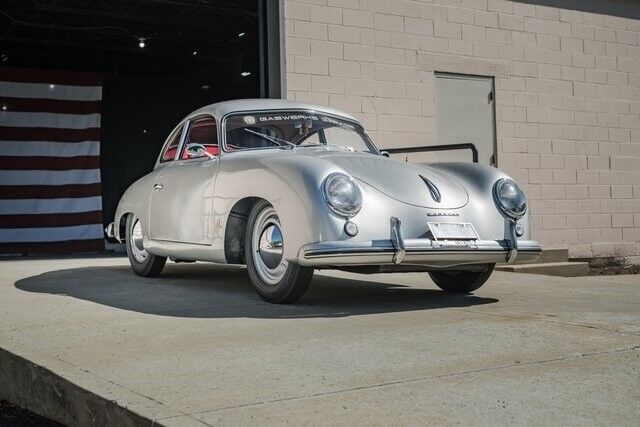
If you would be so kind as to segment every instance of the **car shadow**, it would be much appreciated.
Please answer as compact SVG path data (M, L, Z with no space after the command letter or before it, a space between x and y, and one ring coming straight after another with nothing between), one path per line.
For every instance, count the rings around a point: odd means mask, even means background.
M87 267L52 271L19 280L14 285L22 291L68 296L120 309L155 315L196 318L274 318L344 317L367 314L435 309L453 307L466 307L498 302L496 298L486 298L473 295L452 295L433 289L424 289L366 280L367 276L362 276L363 280L339 278L316 274L309 290L298 303L290 305L276 305L263 302L252 288L244 268L204 264L167 265L162 275L156 278L144 278L134 275L128 266Z

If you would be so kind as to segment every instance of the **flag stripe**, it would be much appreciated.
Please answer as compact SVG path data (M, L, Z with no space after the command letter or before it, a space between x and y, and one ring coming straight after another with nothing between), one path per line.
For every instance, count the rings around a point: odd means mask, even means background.
M0 126L0 138L4 140L19 141L43 141L71 143L72 142L100 141L100 128L74 129L63 129L40 127L25 128L17 127L6 127Z
M34 70L0 67L0 191L0 253L71 252L103 249L104 232L103 228L100 165L100 143L102 80L100 75L47 70Z
M43 141L4 141L0 140L0 156L46 156L65 157L88 156L96 156L100 155L100 143L97 141L85 141L74 143L70 143Z
M100 161L100 156L94 156L58 157L30 156L32 157L10 156L0 156L0 169L5 170L58 170L81 169L99 169Z
M36 112L22 112L0 111L0 125L8 127L24 127L28 128L32 127L34 122L38 123L38 126L50 128L67 129L83 129L100 127L100 114L89 114L85 115L71 114L44 113Z
M47 70L31 69L8 67L0 67L0 80L11 82L38 83L44 82L48 83L81 86L99 86L103 83L100 75L92 73L71 71Z
M58 84L40 83L24 83L0 81L0 95L1 97L39 98L65 100L92 101L96 101L101 99L102 88L99 86L71 86Z
M104 241L101 237L100 239L90 239L37 243L33 242L25 243L0 243L0 253L5 254L26 254L49 253L66 253L89 252L98 252L104 250Z
M75 198L81 198L101 196L101 183L95 183L93 184L52 185L30 186L0 186L0 200L5 199L52 199Z
M70 114L93 114L101 112L101 101L75 101L57 100L37 98L30 98L0 97L0 103L7 111L30 112L44 112Z
M78 170L54 171L39 170L27 171L0 170L0 182L4 185L62 185L77 184L100 183L100 169L80 169Z
M101 210L96 211L75 213L47 214L13 215L0 215L0 229L21 228L50 227L56 227L73 226L85 224L102 224L103 219Z
M94 197L49 199L0 199L0 215L26 215L36 213L43 214L74 213L101 210L102 206L102 199L99 195Z
M26 228L0 229L0 242L7 242L18 243L29 242L50 242L68 240L78 240L86 238L98 238L103 237L104 233L102 224L87 224L65 227L48 227Z

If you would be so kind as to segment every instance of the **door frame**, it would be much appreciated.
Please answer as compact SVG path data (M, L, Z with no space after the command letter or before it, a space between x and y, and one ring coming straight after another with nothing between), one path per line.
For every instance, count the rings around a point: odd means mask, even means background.
M260 79L260 98L275 98L277 99L286 98L285 78L284 39L284 0L258 0L258 25L259 47Z

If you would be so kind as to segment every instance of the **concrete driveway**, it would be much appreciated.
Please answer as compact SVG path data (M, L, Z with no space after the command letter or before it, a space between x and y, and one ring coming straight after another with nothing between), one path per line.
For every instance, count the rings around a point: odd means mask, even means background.
M129 418L132 424L153 420L164 425L238 425L257 424L394 425L426 424L637 425L640 418L640 276L561 278L497 272L474 296L451 296L438 291L426 274L360 275L333 272L317 273L309 293L295 306L280 306L263 303L251 288L243 269L200 264L168 265L162 277L147 280L133 275L124 258L3 261L0 265L0 347L8 354L16 355L47 369L46 374L78 387L76 391L54 393L53 399L73 413L79 405L67 402L81 392L93 394L94 422L111 418L97 411L114 411L112 402L141 418ZM30 398L51 412L56 406L46 407L47 387L37 380L43 375L21 374L12 362L0 374L19 384L0 385L0 393L18 395L21 386L34 389ZM81 423L82 415L45 413L68 423Z

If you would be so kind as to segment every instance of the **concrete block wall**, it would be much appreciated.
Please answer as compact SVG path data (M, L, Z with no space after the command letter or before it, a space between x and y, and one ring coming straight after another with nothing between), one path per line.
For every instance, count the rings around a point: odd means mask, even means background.
M640 21L611 15L504 0L284 0L286 79L286 97L340 108L360 117L379 147L430 145L436 142L434 71L495 76L498 165L525 187L530 203L533 237L548 246L568 246L572 257L639 255L640 251ZM629 7L640 8L640 2L629 1Z

